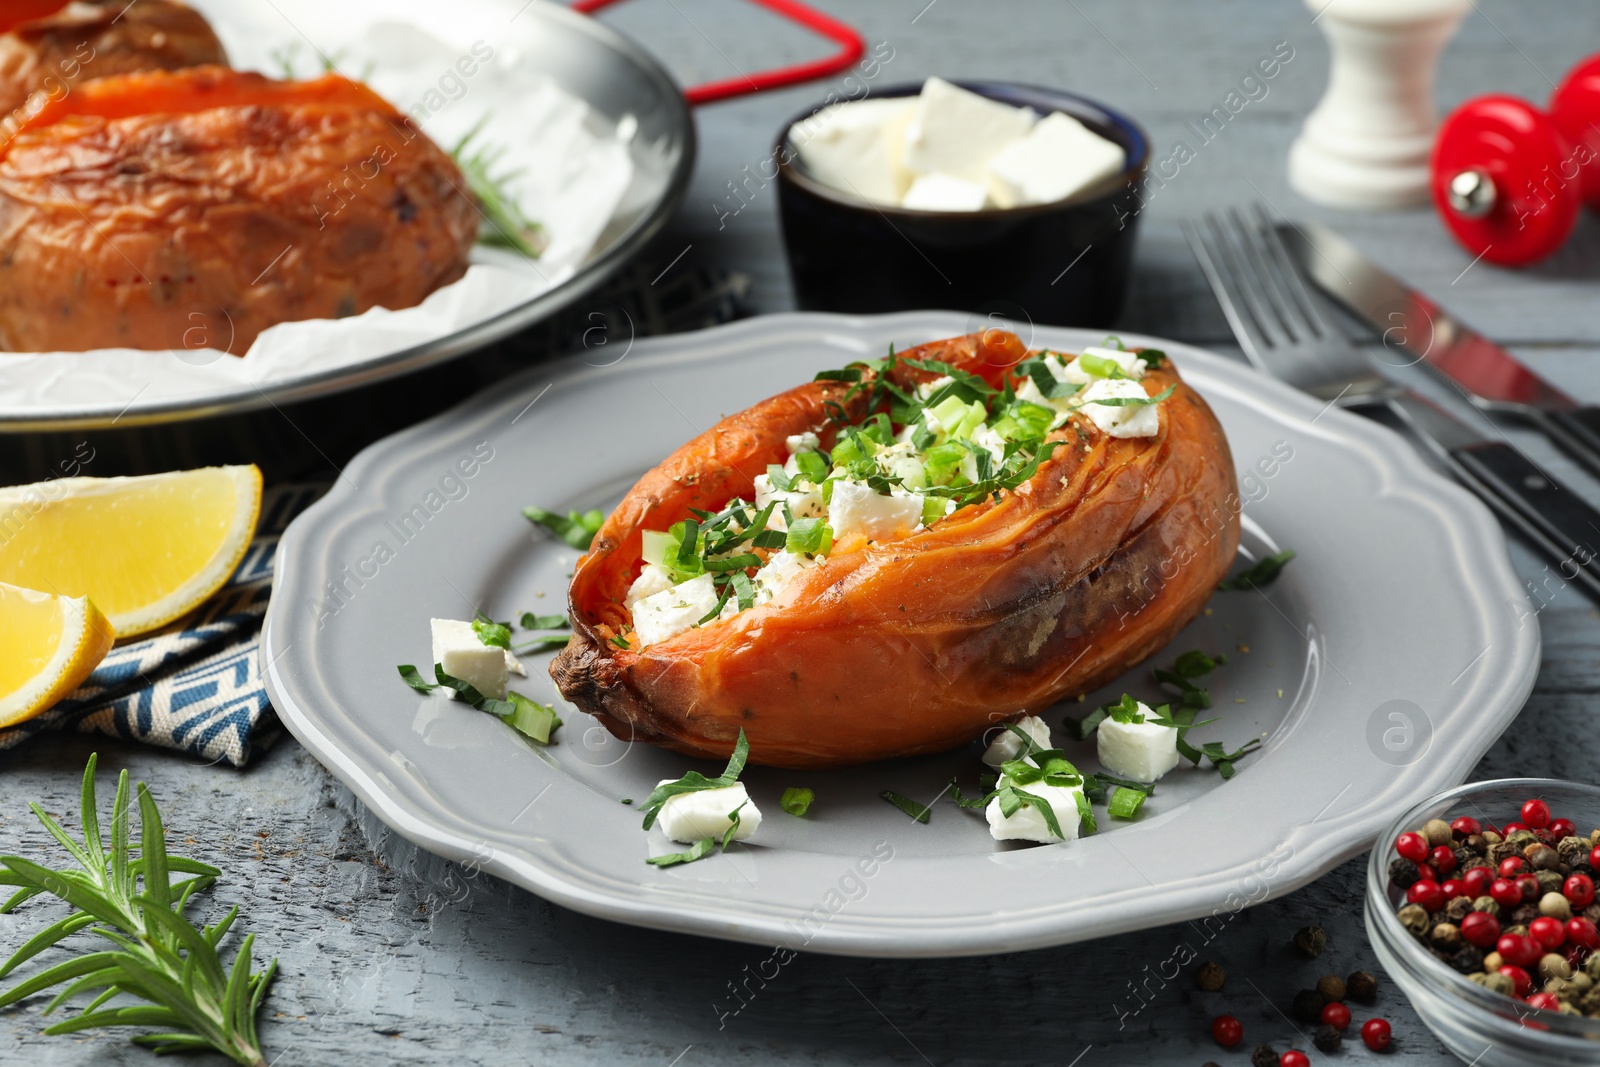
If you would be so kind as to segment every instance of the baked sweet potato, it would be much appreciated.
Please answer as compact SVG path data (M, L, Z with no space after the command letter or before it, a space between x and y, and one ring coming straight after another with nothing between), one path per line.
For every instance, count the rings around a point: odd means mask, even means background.
M283 321L353 316L372 307L407 308L465 273L480 219L456 163L389 103L364 86L332 74L307 82L282 82L217 66L89 80L28 118L8 145L0 141L0 351L69 351L113 347L176 349L213 348L243 355L261 331Z
M948 749L978 737L985 729L1103 684L1162 648L1200 609L1235 557L1239 531L1235 476L1226 437L1208 405L1166 364L1145 374L1144 387L1174 390L1159 406L1159 430L1149 438L1113 438L1076 414L1048 436L1062 442L1017 488L966 506L903 539L836 545L833 554L804 570L770 602L644 647L619 647L632 622L624 598L640 567L643 534L751 494L752 480L786 458L788 436L815 431L823 449L835 448L838 416L860 420L872 394L833 380L802 384L728 418L682 447L639 481L608 518L574 572L568 599L574 634L550 670L563 694L618 736L708 758L728 756L742 727L755 763L798 768L839 766ZM1030 355L1016 336L993 330L905 351L888 373L906 390L935 376L907 365L913 360L940 360L1000 387Z
M79 80L150 70L169 70L192 66L228 64L225 50L202 14L174 0L43 0L8 0L0 6L0 121L22 108L30 95L39 91L54 99L66 95Z

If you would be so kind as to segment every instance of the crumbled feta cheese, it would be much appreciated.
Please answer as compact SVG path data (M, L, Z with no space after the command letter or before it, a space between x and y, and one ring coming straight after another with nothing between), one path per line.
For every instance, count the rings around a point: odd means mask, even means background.
M755 804L750 802L746 788L741 782L731 786L679 794L666 800L657 817L656 824L668 838L681 843L693 843L708 836L720 840L732 822L729 814L738 809L739 825L733 834L733 840L745 840L752 836L760 826L762 816ZM667 779L658 784L670 784L675 779Z
M468 683L484 695L505 700L509 673L526 674L521 664L509 650L483 644L469 621L430 619L433 663L441 666L445 673Z
M904 166L918 174L943 174L977 183L986 182L985 165L998 151L1027 134L1038 118L1033 111L993 101L939 78L929 78L924 84L905 132Z
M944 174L934 173L917 177L901 199L900 206L910 209L929 211L974 211L982 209L988 203L988 191L985 185Z
M1101 721L1096 730L1098 758L1105 767L1114 774L1142 782L1154 782L1178 765L1177 730L1154 722L1154 713L1148 705L1139 703L1139 711L1147 720L1142 723L1121 723L1109 717Z
M1045 396L1030 376L1023 379L1021 383L1015 390L1016 397L1020 400L1053 409L1058 413L1051 423L1051 429L1058 427L1066 420L1067 414L1076 408L1072 397L1064 397L1057 399L1052 399Z
M758 510L775 500L779 504L770 515L767 524L768 528L780 531L787 530L787 522L783 513L783 504L787 503L794 519L822 516L825 512L819 487L807 483L788 491L779 490L772 486L770 476L763 474L755 476L755 505Z
M882 203L897 204L913 178L903 163L905 132L917 105L913 99L894 98L843 103L826 109L795 126L791 136L805 169L817 180L840 191Z
M670 573L662 566L646 563L640 574L631 585L624 598L624 606L632 613L636 603L640 600L671 588L674 584Z
M1148 398L1148 393L1140 382L1123 379L1102 379L1093 382L1077 395L1083 413L1102 431L1116 438L1154 437L1159 431L1159 405L1111 406L1095 403L1096 400L1118 398Z
M1044 117L1024 136L1000 149L987 164L989 190L995 203L1002 208L1059 201L1121 172L1127 159L1123 147L1095 133L1073 117L1057 112Z
M800 434L786 436L786 449L792 455L807 451L820 451L820 441L816 433L808 431Z
M643 647L666 640L690 629L716 608L719 599L711 574L707 573L637 601L632 610L635 633Z
M1000 433L991 426L983 425L974 431L970 439L973 446L984 449L991 454L996 470L1005 457L1006 440Z
M1026 792L1043 798L1051 809L1064 836L1060 838L1055 837L1041 813L1031 805L1025 804L1008 819L1002 814L998 798L991 800L984 811L994 840L1023 840L1041 842L1076 839L1079 835L1081 822L1076 797L1083 794L1081 785L1069 787L1048 785L1041 781L1023 787Z
M946 375L921 384L917 388L917 392L920 399L926 400L931 397L933 393L954 381L953 377Z
M753 580L757 593L757 603L763 603L778 595L797 576L805 569L815 563L814 559L800 553L781 551L773 554L765 564L757 570Z
M828 512L829 523L838 542L860 534L875 541L885 541L910 534L920 524L922 511L922 496L897 488L883 495L864 484L841 479L833 484Z
M989 766L997 768L1003 763L1017 758L1022 754L1023 742L1013 731L1000 726L982 756L982 761ZM1041 717L1029 715L1014 723L1043 748L1051 748L1050 727Z

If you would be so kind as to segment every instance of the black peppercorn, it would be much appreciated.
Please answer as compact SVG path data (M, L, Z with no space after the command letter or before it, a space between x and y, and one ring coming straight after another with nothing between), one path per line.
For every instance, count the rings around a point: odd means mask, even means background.
M1392 884L1401 889L1406 889L1418 881L1420 877L1420 873L1415 863L1402 857L1397 857L1390 862L1388 870L1389 878Z
M1484 953L1481 949L1470 944L1465 944L1447 961L1452 968L1463 974L1472 974L1482 970L1483 966Z
M1297 993L1293 999L1292 1010L1293 1016L1303 1022L1314 1024L1320 1020L1321 1012L1327 1001L1321 993L1314 989L1305 989Z
M1316 958L1321 954L1326 946L1327 938L1325 931L1319 926L1309 925L1299 929L1294 936L1293 944L1297 951L1308 958Z
M1314 1046L1324 1053L1333 1053L1340 1050L1342 1043L1342 1032L1330 1025L1322 1025L1316 1032L1313 1039Z
M1250 1063L1254 1067L1279 1067L1280 1058L1270 1045L1260 1045L1252 1051Z
M1325 1002L1333 1002L1344 1001L1346 994L1346 984L1344 980L1336 975L1324 975L1318 981L1316 987L1317 992L1323 996Z
M1378 988L1378 979L1373 975L1364 971L1357 971L1348 976L1346 983L1348 997L1363 1003L1371 1003L1376 999Z
M1225 982L1226 975L1222 967L1213 961L1208 961L1201 964L1196 973L1195 978L1198 989L1209 992L1214 992L1222 989Z

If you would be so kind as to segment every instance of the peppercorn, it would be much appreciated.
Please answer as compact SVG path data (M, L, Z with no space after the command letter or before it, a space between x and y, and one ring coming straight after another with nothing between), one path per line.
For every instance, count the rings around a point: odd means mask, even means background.
M1318 1050L1327 1053L1337 1052L1341 1048L1343 1036L1339 1030L1330 1025L1322 1025L1316 1032L1313 1038L1313 1043Z
M1342 1002L1346 996L1346 982L1337 975L1328 974L1318 980L1316 987L1317 992L1321 994L1326 1002Z
M1551 952L1541 957L1538 962L1538 969L1540 976L1546 979L1557 978L1565 979L1572 974L1572 967L1563 956L1557 953Z
M1293 945L1301 954L1308 958L1316 958L1322 953L1326 946L1327 936L1325 932L1319 925L1309 925L1301 928L1296 932L1293 938Z
M1270 1045L1261 1045L1254 1049L1251 1055L1251 1067L1279 1067L1279 1056Z
M1556 846L1556 851L1563 862L1574 866L1580 863L1587 863L1590 846L1587 840L1574 835L1562 839Z
M1463 895L1452 899L1445 909L1445 917L1451 922L1459 926L1462 920L1473 911L1472 901Z
M1500 842L1490 846L1485 858L1497 869L1503 861L1509 858L1520 858L1520 853L1518 849L1506 842Z
M1429 845L1433 847L1452 844L1453 838L1453 833L1448 823L1440 819L1432 819L1427 822L1422 829L1422 833L1428 840Z
M1293 999L1292 1010L1293 1016L1303 1022L1315 1024L1320 1020L1322 1009L1327 1002L1323 995L1315 989L1305 989L1298 992Z
M1502 973L1494 972L1488 974L1482 983L1485 989L1506 996L1513 996L1515 992L1515 983L1511 976Z
M1397 856L1390 863L1388 870L1389 879L1397 888L1406 889L1420 879L1420 873L1415 863L1402 857Z
M1535 872L1534 876L1538 883L1542 894L1553 893L1562 894L1565 878L1558 870L1542 870Z
M1525 903L1512 910L1509 919L1512 925L1526 926L1542 914L1536 905L1531 903Z
M1536 870L1555 870L1560 864L1560 857L1556 850L1544 844L1536 844L1525 849L1523 853L1530 867Z
M1453 969L1463 974L1469 974L1481 970L1483 966L1484 956L1482 949L1469 944L1465 944L1447 961Z
M1584 972L1593 980L1600 984L1600 951L1589 956L1584 962L1583 967Z
M1541 843L1536 834L1529 830L1518 830L1509 835L1506 839L1506 843L1514 847L1519 854L1530 845Z
M1540 899L1538 905L1540 914L1565 921L1573 916L1570 901L1559 891L1546 892Z
M1497 831L1491 830L1484 830L1481 835L1486 843L1491 847L1502 842L1502 837Z
M1398 910L1397 917L1404 927L1413 934L1420 937L1425 934L1428 929L1430 921L1429 914L1426 909L1417 904L1407 904Z
M1585 908L1581 914L1586 918L1600 926L1600 900L1599 900Z
M1472 910L1498 917L1500 912L1500 904L1488 895L1484 895L1474 899L1472 903Z
M1215 992L1222 989L1225 982L1225 973L1222 967L1213 961L1208 961L1201 964L1196 973L1195 978L1198 988L1207 992Z
M1466 838L1464 843L1466 848L1480 856L1484 855L1489 847L1489 842L1483 833L1471 834Z
M1433 947L1448 954L1452 954L1463 944L1459 927L1449 922L1438 922L1429 933L1429 939Z
M1378 988L1378 979L1369 972L1358 971L1349 975L1346 980L1347 994L1349 998L1365 1003L1371 1003L1376 999ZM1596 958L1600 958L1598 953Z
M1483 966L1485 971L1490 973L1494 973L1500 970L1504 963L1502 956L1498 951L1490 951L1485 954Z

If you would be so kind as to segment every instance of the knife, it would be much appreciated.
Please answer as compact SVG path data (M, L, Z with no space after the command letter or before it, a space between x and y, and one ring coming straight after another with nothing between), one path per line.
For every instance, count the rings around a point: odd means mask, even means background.
M1485 412L1514 415L1532 424L1596 476L1600 476L1600 407L1583 405L1536 374L1500 346L1465 325L1426 296L1406 286L1365 257L1357 248L1327 227L1309 221L1279 226L1279 233L1302 272L1324 292L1379 331L1385 344L1411 353L1461 389L1468 400Z

